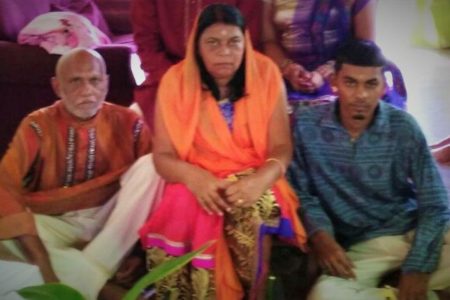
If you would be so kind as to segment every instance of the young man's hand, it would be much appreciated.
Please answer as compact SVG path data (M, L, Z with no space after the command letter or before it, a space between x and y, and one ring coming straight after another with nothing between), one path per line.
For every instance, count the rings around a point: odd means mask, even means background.
M319 264L325 273L329 275L345 278L355 278L355 275L353 271L354 266L351 260L347 256L345 250L336 242L334 238L324 231L320 230L312 235L310 239L311 245L313 251L313 255L317 258Z
M400 278L399 289L399 300L427 300L428 285L430 274L426 273L416 272L412 272L410 273L406 273L402 274Z

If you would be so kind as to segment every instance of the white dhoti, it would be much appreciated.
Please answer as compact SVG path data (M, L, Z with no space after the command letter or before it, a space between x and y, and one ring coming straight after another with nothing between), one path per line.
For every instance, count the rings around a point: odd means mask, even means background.
M96 300L99 292L106 282L114 273L119 266L121 261L128 253L138 239L138 231L140 227L147 219L153 207L159 200L162 192L163 182L159 175L155 172L151 154L139 158L120 179L121 188L106 204L100 207L70 212L60 216L35 215L38 234L44 243L49 254L53 268L61 282L78 290L89 300ZM8 282L0 277L0 299L5 295L14 295L14 291L26 286L43 284L39 271L36 273L36 266L19 262L1 261L1 274L13 274L29 274L22 284ZM15 240L7 240L2 242L4 246L16 256L26 261Z
M386 289L377 287L382 277L389 272L400 268L409 251L413 237L413 231L405 235L380 237L356 244L348 249L347 254L354 264L354 271L356 276L356 280L348 280L333 276L323 275L319 278L317 282L308 296L308 300L380 300L391 299L386 297ZM450 292L450 229L445 236L439 263L436 270L431 275L430 280L428 285L429 291L427 296L429 300L438 300L437 296L433 291L445 290Z
M31 264L14 261L0 261L0 300L19 300L23 299L15 291L27 286L39 285L44 283L38 267Z

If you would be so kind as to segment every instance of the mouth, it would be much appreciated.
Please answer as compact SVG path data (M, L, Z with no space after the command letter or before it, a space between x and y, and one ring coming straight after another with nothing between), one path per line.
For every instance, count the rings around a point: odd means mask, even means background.
M352 119L357 120L365 120L366 118L367 117L363 114L356 114L352 116Z
M229 68L233 67L233 64L231 63L218 63L214 64L216 67L223 68Z
M79 102L78 105L81 106L91 106L96 104L97 102L98 101L90 100L84 100L86 101Z

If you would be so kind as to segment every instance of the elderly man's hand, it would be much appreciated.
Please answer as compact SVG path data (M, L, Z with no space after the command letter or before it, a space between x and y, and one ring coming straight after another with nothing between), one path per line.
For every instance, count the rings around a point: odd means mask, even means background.
M430 274L426 273L416 272L412 272L410 273L405 273L401 275L399 286L399 300L426 300L427 298L428 285Z
M24 250L29 262L37 266L41 273L43 280L47 283L55 282L59 282L55 272L51 264L49 256L46 249L39 236L35 235L23 235L19 237L18 236L18 240Z
M59 282L59 280L53 270L50 266L39 266L41 273L45 283L54 283Z
M333 237L326 232L321 230L312 235L310 239L313 253L317 259L319 264L326 274L330 275L345 278L355 278L355 275L353 271L354 266L351 260L347 256L344 249L335 241Z

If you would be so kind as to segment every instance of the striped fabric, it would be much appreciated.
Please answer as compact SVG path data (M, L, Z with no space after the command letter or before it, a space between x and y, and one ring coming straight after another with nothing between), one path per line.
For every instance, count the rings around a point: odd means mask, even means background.
M289 171L290 180L300 199L302 208L299 210L310 235L319 230L324 230L334 235L345 248L357 242L381 236L402 234L416 227L416 237L409 254L403 265L403 271L432 271L438 262L443 233L450 218L447 194L426 142L425 138L416 121L407 113L381 102L372 125L356 140L352 141L348 133L338 120L338 102L309 108L296 116L297 122L294 127L295 143L295 157Z

